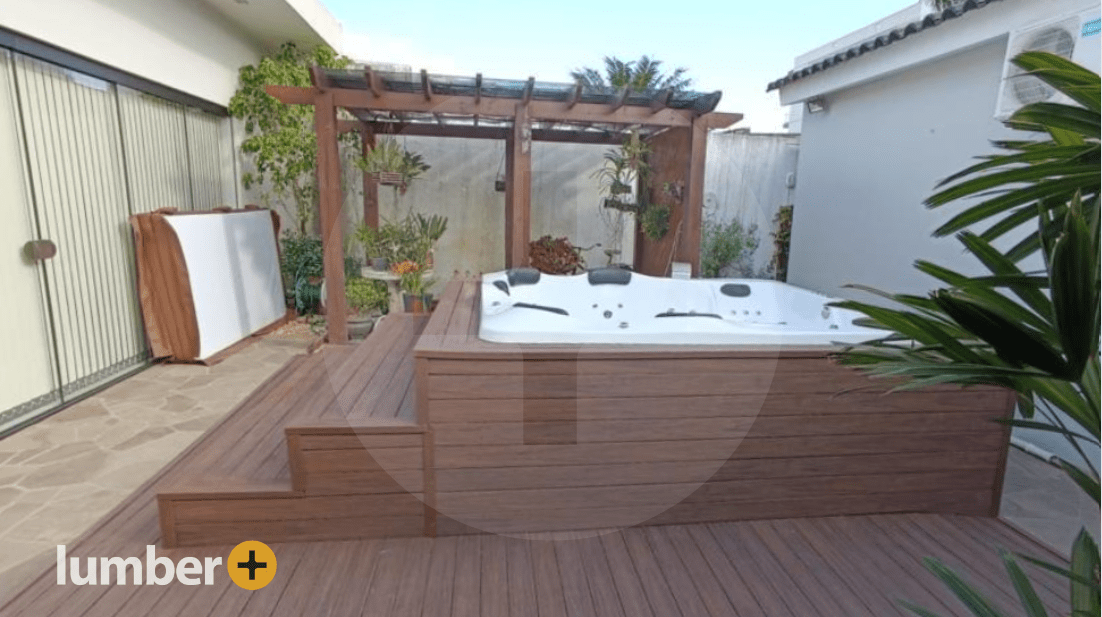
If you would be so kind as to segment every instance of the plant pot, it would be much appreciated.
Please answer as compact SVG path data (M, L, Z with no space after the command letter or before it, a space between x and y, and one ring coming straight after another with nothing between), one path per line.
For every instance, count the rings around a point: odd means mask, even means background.
M424 296L405 294L404 292L403 297L403 304L404 312L409 313L422 313L426 312L426 307L424 301Z
M401 173L395 172L373 172L371 175L372 179L378 184L383 185L393 185L398 186L403 185L403 177Z
M383 257L374 257L370 259L370 264L373 270L380 271L387 271L389 267L387 258Z
M350 339L363 339L372 331L377 318L372 315L351 314L347 318L347 332Z

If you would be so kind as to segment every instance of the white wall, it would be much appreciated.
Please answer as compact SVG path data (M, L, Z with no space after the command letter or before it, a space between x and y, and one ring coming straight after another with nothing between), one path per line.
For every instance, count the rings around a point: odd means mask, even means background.
M240 66L257 62L260 57L260 47L206 4L195 0L39 0L29 1L16 0L5 2L0 15L0 25L119 69L221 105L227 104L237 86L237 71Z
M746 226L757 224L760 244L753 256L753 268L756 273L764 274L773 256L774 248L771 233L774 229L774 216L781 206L792 203L793 191L786 184L787 174L796 172L800 146L800 136L788 134L758 134L734 131L730 132L712 132L708 138L705 171L704 216L724 223L737 218Z
M897 292L926 293L936 282L913 269L913 260L921 258L966 271L977 271L976 261L964 255L955 238L931 239L932 231L963 207L959 205L928 210L921 204L933 191L938 181L974 162L972 157L993 151L989 140L1011 135L993 116L1005 49L1005 38L886 78L832 94L826 112L803 115L788 281L826 294L871 299L867 295L841 289L844 284L855 282Z

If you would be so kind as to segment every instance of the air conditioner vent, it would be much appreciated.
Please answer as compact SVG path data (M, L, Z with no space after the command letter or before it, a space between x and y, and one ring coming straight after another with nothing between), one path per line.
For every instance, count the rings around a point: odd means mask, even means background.
M1010 61L1019 54L1028 51L1046 51L1070 59L1075 55L1079 25L1079 17L1070 17L1057 22L1053 22L1012 33L1008 41L1002 84L999 93L996 117L1004 119L1024 105L1046 101L1055 101L1057 93L1054 89L1035 77L1027 74Z

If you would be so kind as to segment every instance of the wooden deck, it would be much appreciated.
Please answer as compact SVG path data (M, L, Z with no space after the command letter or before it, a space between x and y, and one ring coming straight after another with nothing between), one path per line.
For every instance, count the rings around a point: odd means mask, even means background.
M996 552L1001 547L1059 561L1060 558L990 514L996 487L986 474L998 463L1002 442L978 448L971 432L965 442L938 445L936 437L899 451L871 453L871 443L902 444L898 436L925 424L905 423L896 433L876 418L901 411L872 399L822 408L781 457L758 455L721 466L701 490L772 490L772 498L703 500L633 519L646 525L600 532L590 529L508 535L415 536L479 531L447 516L448 508L492 493L503 508L503 521L521 520L533 499L541 512L548 497L600 499L602 490L637 500L617 507L617 515L646 508L646 492L585 488L581 494L571 480L580 474L591 487L603 472L600 464L587 471L549 459L554 449L573 450L592 435L578 427L573 437L530 417L539 429L529 435L536 460L524 466L501 465L502 440L524 440L502 416L525 407L486 406L474 400L466 409L482 409L477 432L448 425L445 409L435 403L462 399L432 395L415 385L448 374L451 391L470 391L469 365L493 362L506 384L512 375L539 380L578 372L514 370L499 354L461 361L464 341L477 346L469 285L450 285L441 310L427 322L423 316L391 316L362 345L328 347L322 353L296 358L249 396L219 424L68 549L68 556L84 558L144 556L145 545L156 544L160 555L222 557L241 539L263 540L271 544L280 563L274 583L257 592L244 592L219 569L213 586L58 586L53 566L0 611L0 615L474 615L697 617L702 615L902 615L894 601L904 598L953 616L966 614L920 563L924 556L936 556L961 570L999 604L1013 606L1014 592ZM596 413L642 414L653 422L668 414L654 409L679 409L664 430L700 450L700 422L689 421L737 394L715 393L701 404L646 406L577 405L570 420L582 428ZM633 464L629 459L609 466L621 484L624 476L653 487L661 478L685 473L684 460ZM1043 600L1056 614L1068 612L1068 590L1054 576L1031 568ZM840 438L835 428L870 422L885 430L842 452L819 451ZM822 497L806 496L833 486L827 502L852 516L782 517L790 508L818 506ZM966 407L980 400L935 396L952 410L939 408L926 422L970 421ZM949 513L860 514L871 505L903 510L970 507L977 517ZM605 427L599 450L626 455L618 449L636 433ZM569 518L567 528L600 527L603 518L583 509ZM866 483L894 479L900 487L873 494L902 496L896 503L859 492L869 492ZM738 517L741 507L772 520L712 522L717 515ZM442 348L448 369L441 373L421 362ZM871 465L860 475L846 469L843 459L861 456ZM561 350L535 350L541 360L579 360ZM917 479L938 487L939 502L915 489ZM700 522L666 526L696 512ZM455 449L487 447L499 450L458 453ZM758 420L772 431L778 426L772 417ZM915 470L915 459L939 470ZM449 466L460 453L471 463ZM784 477L809 476L802 485ZM656 449L635 447L633 457ZM800 405L791 399L774 411ZM502 386L480 382L481 391Z
M920 558L933 555L952 565L1002 607L1015 607L1014 592L995 552L1001 547L1051 559L1056 557L996 519L913 514L760 521L635 528L598 535L556 533L524 539L489 535L272 544L279 563L275 580L266 588L251 593L236 587L222 569L217 571L213 586L57 586L52 567L0 611L5 617L183 615L231 617L236 615L485 617L498 616L580 617L827 616L850 617L904 615L895 602L904 598L946 615L967 615L935 577L923 570ZM140 492L83 539L69 547L69 556L140 555L145 544L157 543L159 532L151 493ZM1054 576L1026 565L1044 603L1054 615L1069 611L1067 588ZM160 550L163 556L227 556L231 546Z

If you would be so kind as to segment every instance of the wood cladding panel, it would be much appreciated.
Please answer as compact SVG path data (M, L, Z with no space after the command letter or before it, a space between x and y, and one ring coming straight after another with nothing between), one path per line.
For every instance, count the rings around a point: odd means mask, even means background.
M626 525L857 513L923 511L990 514L997 498L1007 436L1005 427L993 421L1008 412L1009 396L1000 389L943 387L910 392L886 392L891 385L830 362L825 356L651 358L626 352L624 359L525 358L514 351L497 359L458 360L453 357L425 357L423 401L432 430L433 474L439 533L551 531Z

